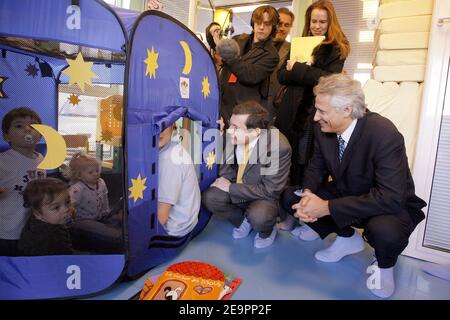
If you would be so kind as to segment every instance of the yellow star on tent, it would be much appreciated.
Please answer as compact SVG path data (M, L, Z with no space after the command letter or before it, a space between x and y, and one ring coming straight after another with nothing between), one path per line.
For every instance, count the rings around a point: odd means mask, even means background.
M140 198L144 199L143 195L143 191L147 188L145 185L147 178L141 179L140 173L137 178L138 179L131 179L132 181L132 187L129 188L130 193L131 192L129 196L130 198L134 198L134 202L135 202Z
M210 152L208 155L207 160L207 166L208 170L211 170L215 162L215 154L214 152Z
M204 96L205 100L210 94L210 86L209 81L207 76L205 76L204 78L203 76L202 87L202 92Z
M152 47L151 52L148 48L147 50L148 56L146 60L143 61L147 64L146 73L146 77L149 73L150 75L150 80L152 77L156 79L156 70L159 67L157 61L159 55L160 54L155 52L153 46Z
M70 77L69 82L69 86L77 83L82 92L84 92L84 85L87 84L92 85L91 78L98 78L97 74L91 71L94 62L85 62L81 54L82 53L78 53L76 60L65 59L70 66L62 72L66 74Z
M68 97L68 99L70 104L74 105L72 106L78 105L81 100L80 100L78 95L72 94Z

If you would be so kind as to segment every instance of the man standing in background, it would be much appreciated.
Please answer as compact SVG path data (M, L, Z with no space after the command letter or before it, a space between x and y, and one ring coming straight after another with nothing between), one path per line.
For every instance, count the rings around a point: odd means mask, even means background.
M295 18L294 14L288 9L283 7L278 9L279 17L279 21L278 25L277 30L273 39L273 43L278 52L279 58L280 59L278 65L272 73L270 79L268 99L268 110L270 113L270 118L273 119L276 110L274 109L273 102L275 96L281 86L278 80L277 72L284 63L288 60L290 51L291 44L286 39L290 33L294 22Z

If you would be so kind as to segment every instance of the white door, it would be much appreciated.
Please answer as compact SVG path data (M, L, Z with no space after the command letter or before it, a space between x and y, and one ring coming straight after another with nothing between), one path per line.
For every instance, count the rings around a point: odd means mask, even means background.
M427 71L420 127L418 137L414 171L414 177L417 195L426 201L428 205L424 210L426 218L416 229L411 237L409 246L405 249L404 254L421 259L434 262L450 264L450 0L436 0L433 16L428 55Z

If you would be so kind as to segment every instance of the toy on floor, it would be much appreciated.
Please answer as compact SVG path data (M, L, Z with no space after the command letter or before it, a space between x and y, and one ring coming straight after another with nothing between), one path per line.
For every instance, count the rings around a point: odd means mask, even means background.
M224 273L216 267L206 263L194 261L176 263L170 266L159 278L155 285L150 278L146 280L140 295L139 300L228 300L232 294L241 283L241 279Z

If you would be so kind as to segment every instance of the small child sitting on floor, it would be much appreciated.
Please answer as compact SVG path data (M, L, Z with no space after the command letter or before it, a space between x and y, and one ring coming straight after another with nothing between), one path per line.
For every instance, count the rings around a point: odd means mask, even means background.
M71 183L69 190L72 203L76 210L75 220L70 225L70 229L76 234L82 233L83 237L88 239L88 243L93 245L94 249L98 249L103 252L120 251L122 242L122 230L121 232L122 219L121 214L117 213L113 214L110 210L108 198L108 189L104 181L100 176L100 163L95 158L81 153L76 153L73 157L69 165L70 169ZM88 248L81 248L85 250Z
M18 244L19 252L26 256L57 255L66 255L74 253L69 232L65 224L74 211L71 205L66 183L60 180L53 178L46 178L29 182L24 192L24 207L30 209L30 215L26 224L23 230Z
M96 159L82 153L76 153L73 157L69 165L70 166L71 184L69 191L71 197L72 203L76 209L76 219L83 219L100 220L109 215L110 211L108 199L108 190L104 180L100 176L100 164Z

